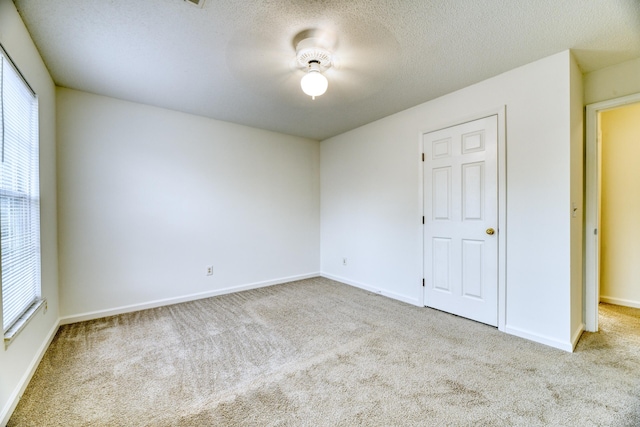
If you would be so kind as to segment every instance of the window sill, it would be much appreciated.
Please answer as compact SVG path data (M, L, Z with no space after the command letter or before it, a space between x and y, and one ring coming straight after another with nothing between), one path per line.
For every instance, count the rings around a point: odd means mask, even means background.
M46 312L47 307L47 303L46 299L41 299L35 302L31 306L13 325L4 335L4 339L5 351L17 336L25 327L29 322L40 310L43 306Z

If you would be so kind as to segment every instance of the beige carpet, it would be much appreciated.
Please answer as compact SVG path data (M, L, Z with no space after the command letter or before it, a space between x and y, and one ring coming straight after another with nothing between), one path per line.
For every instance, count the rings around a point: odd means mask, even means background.
M503 426L640 426L640 310L601 305L601 332L584 334L575 353L571 354L501 333L490 327L430 309L414 307L341 284L319 278L64 326L59 330L10 421L8 426L417 426L422 425Z

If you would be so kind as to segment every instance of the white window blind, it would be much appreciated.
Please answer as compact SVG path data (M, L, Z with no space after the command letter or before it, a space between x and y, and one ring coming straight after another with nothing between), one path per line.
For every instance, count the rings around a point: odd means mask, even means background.
M39 301L41 288L39 179L38 168L39 142L38 131L38 105L37 98L7 57L4 52L0 51L1 60L0 67L1 78L0 89L1 150L0 179L1 277L2 284L3 332L6 333L25 313L31 306Z

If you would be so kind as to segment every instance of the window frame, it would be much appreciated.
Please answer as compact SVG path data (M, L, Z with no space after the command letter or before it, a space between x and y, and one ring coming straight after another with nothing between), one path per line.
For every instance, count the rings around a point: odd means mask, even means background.
M0 212L3 225L2 242L0 246L0 305L2 309L2 321L5 349L42 307L47 308L47 301L42 297L41 252L41 240L39 164L39 102L38 97L3 46L0 43L0 132L0 201L5 209L11 202L20 205L21 211L13 216L6 211ZM4 85L8 80L4 74L9 68L14 76L10 77L16 84L17 91L32 97L26 109L13 110L11 114L18 112L20 123L12 128L8 117L15 118L5 112L7 105ZM14 262L19 272L28 271L28 280L12 272L6 276L19 283L12 288L13 299L9 302L14 313L5 324L5 311L8 307L3 297L5 275L2 268L6 263ZM8 176L10 181L26 180L23 188L11 187L7 184L4 167L11 168ZM10 157L5 167L5 151L10 149L13 156L25 156L29 159L18 163ZM3 248L14 243L17 239L21 245L7 255ZM25 138L16 136L22 129L23 124L28 132ZM8 257L16 255L20 257L17 263ZM7 232L15 227L19 229L18 233ZM28 297L15 297L16 292ZM7 146L8 141L14 141L14 145ZM20 104L12 103L18 109Z

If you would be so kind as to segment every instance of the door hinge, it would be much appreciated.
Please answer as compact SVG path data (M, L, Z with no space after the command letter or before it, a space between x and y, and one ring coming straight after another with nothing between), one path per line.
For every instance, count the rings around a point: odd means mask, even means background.
M424 163L425 159L425 155L423 152L422 154L421 158L422 156L422 160Z
M426 217L422 216L422 224L425 224L425 218Z
M425 287L425 280L423 277L422 282L422 286Z

